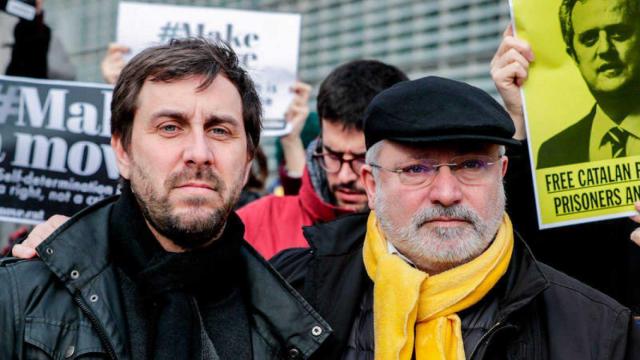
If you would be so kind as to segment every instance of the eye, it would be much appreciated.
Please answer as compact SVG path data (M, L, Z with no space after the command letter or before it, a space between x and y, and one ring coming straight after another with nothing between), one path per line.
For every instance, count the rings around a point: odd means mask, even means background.
M165 134L173 134L177 133L180 129L177 124L171 123L167 123L160 125L159 128L160 131Z
M487 162L481 159L465 159L459 163L457 167L460 169L469 170L481 170L485 168L487 164Z
M611 32L610 37L612 39L616 41L624 41L630 38L630 37L632 33L631 29L623 28L617 28Z
M598 31L594 30L590 31L588 31L584 33L579 36L579 42L584 45L588 47L592 46L597 42L598 38Z
M426 174L430 173L434 171L434 167L430 165L422 164L414 164L405 167L401 169L402 172L409 175L413 175Z
M222 136L226 136L230 135L230 131L227 129L223 127L215 127L210 129L210 132L214 135L218 137Z

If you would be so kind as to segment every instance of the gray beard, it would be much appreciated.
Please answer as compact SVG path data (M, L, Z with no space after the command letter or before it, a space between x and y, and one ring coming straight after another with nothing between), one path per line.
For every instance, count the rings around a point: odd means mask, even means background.
M504 188L501 183L497 198L491 201L494 205L490 217L484 221L471 209L462 205L457 205L446 207L439 205L419 210L412 218L409 226L401 227L389 222L387 201L378 187L376 201L376 214L381 227L387 239L405 256L419 267L425 263L430 270L444 271L465 263L475 258L485 251L493 240L501 224L505 207L505 197ZM469 225L451 228L444 227L434 228L423 227L427 222L441 216L465 219ZM448 246L454 242L459 242L453 246ZM442 245L446 249L440 249Z

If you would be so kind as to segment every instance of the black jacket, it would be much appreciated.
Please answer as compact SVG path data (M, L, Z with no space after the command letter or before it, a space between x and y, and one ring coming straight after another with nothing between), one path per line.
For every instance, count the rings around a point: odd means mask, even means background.
M88 358L127 359L131 358L127 344L127 329L116 270L109 260L108 231L108 217L116 196L84 210L68 221L38 247L39 260L23 261L12 258L0 259L0 268L0 359L37 359ZM249 305L247 310L250 318L253 359L305 359L311 356L331 332L330 326L249 246L245 242L240 251L246 270L246 283Z
M589 150L592 124L595 116L596 106L594 105L591 112L574 124L557 134L547 140L541 145L538 153L537 164L537 169L580 163L589 161Z
M521 240L516 240L516 246L507 272L496 287L502 289L498 295L498 307L495 323L482 338L474 351L466 355L473 359L623 359L632 352L630 334L637 335L630 318L630 311L605 295L535 260ZM311 249L289 249L272 258L272 262L291 284L300 291L335 330L318 352L319 359L339 359L343 352L363 295L371 285L362 261L362 248L366 227L366 213L343 217L333 222L306 228L304 233L311 245Z

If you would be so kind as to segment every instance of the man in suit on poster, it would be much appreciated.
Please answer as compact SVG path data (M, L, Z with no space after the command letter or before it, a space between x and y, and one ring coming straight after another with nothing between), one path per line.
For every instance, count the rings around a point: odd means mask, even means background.
M640 24L637 20L640 15L640 0L562 0L559 15L562 33L567 52L574 61L595 100L595 104L589 113L577 122L544 142L539 149L537 169L584 162L610 159L640 154L640 102L634 100L640 93Z

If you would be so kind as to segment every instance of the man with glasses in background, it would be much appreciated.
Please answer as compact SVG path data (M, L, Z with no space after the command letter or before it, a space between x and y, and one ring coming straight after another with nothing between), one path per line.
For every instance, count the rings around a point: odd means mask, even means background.
M603 294L535 260L523 241L516 235L505 209L506 198L503 183L508 164L504 145L516 145L513 122L504 109L488 94L464 83L435 77L429 77L395 85L374 98L365 115L366 164L361 169L361 177L372 212L343 217L305 230L311 249L286 249L271 262L335 330L313 359L539 359L632 359L638 331L632 327L630 310Z
M270 195L249 204L237 211L246 228L245 239L251 244L267 259L280 251L288 248L309 246L303 235L302 227L332 220L341 215L367 210L367 199L365 191L360 181L360 171L365 161L365 142L362 127L364 112L371 99L381 91L399 82L407 80L407 76L395 67L374 60L357 60L341 65L330 73L320 86L317 102L318 113L321 120L321 136L309 145L306 152L306 166L302 179L302 184L298 195L281 197Z

